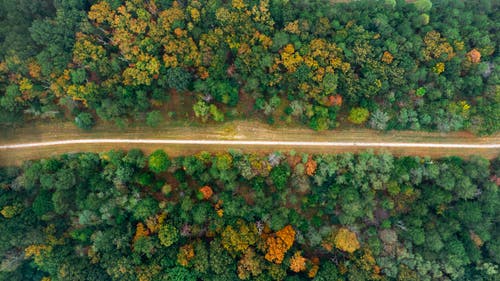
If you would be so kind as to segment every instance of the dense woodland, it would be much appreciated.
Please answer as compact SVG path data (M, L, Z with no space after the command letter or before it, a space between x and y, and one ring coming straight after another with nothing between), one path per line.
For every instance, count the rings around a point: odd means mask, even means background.
M77 153L25 163L22 167L0 168L0 280L177 280L229 280L285 280L289 281L308 280L324 281L337 280L498 280L500 257L500 200L498 190L500 182L500 158L488 161L477 156L466 160L454 157L437 160L414 157L394 157L388 154L375 155L369 152L359 154L315 155L274 153L264 156L246 154L236 151L212 155L206 152L172 159L160 149L147 157L139 150L100 153Z
M496 133L500 128L500 93L498 89L498 57L500 2L492 0L443 0L437 1L423 0L407 3L401 0L359 1L332 5L331 1L273 0L178 0L104 0L0 0L0 122L3 127L34 119L73 118L79 127L90 129L97 120L109 121L123 127L133 120L155 126L167 115L163 108L171 102L174 95L183 95L191 117L203 122L214 122L254 115L270 123L302 123L318 131L333 128L348 122L381 130L398 129L451 131L467 129L480 134Z

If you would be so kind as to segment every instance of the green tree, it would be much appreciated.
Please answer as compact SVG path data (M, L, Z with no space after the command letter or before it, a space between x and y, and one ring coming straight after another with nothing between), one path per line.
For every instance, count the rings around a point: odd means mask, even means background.
M208 118L208 115L210 111L210 109L209 105L205 102L201 100L199 101L193 105L193 110L195 114L196 117L201 118L203 122L206 122Z
M270 177L273 183L276 187L278 190L282 190L285 188L289 178L291 174L291 171L290 166L286 163L277 166L272 169L270 173Z
M220 239L216 239L210 242L209 261L211 270L216 274L220 275L229 271L234 270L234 265L233 260L227 251L226 252L221 244Z
M163 120L163 117L160 111L156 110L155 110L148 113L146 119L146 124L151 127L158 127Z
M383 130L387 129L388 122L390 119L389 115L387 113L378 109L370 115L369 126L374 129L379 130Z
M171 163L169 156L162 150L160 149L155 151L149 156L148 163L149 169L155 173L160 173L164 172L170 167Z
M165 224L160 227L159 233L158 231L158 236L160 240L161 245L166 246L164 247L169 247L177 242L179 238L178 230L173 225L169 224Z
M133 211L133 217L137 220L144 220L156 214L159 210L158 203L156 200L150 197L148 197L140 200L134 208Z
M167 87L175 89L178 91L186 91L190 85L191 81L191 74L182 68L178 67L174 67L166 70L165 77L165 82Z
M82 129L89 130L94 126L94 121L93 117L90 113L82 112L83 113L79 113L75 118L75 123L78 127Z
M32 207L33 211L36 215L40 217L45 214L53 210L53 203L51 199L51 195L48 191L44 190L42 190L38 195L33 202Z
M143 255L149 258L151 258L154 251L154 244L151 238L149 237L140 237L134 244L134 252L140 254L138 255Z
M351 111L349 113L348 120L353 123L358 125L364 123L368 118L370 114L368 110L364 108L358 107L351 109Z
M422 12L426 12L430 10L432 8L432 4L431 0L418 0L414 2L414 4L418 10Z
M219 110L216 105L212 104L211 104L209 109L210 113L215 121L218 122L223 122L224 120L224 113Z

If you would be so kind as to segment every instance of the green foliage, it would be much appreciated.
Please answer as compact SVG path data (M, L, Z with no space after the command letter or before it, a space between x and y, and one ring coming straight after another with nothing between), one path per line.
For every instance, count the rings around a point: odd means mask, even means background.
M94 119L92 115L90 113L82 112L83 113L79 113L75 118L75 123L78 127L82 129L89 130L94 126Z
M388 114L378 109L370 115L369 126L374 129L380 130L384 130L387 129L390 118Z
M190 85L191 81L191 74L182 68L178 67L173 67L175 68L170 68L166 70L165 75L165 83L168 88L172 88L177 90L178 91L186 91Z
M431 0L416 0L414 3L415 7L420 11L422 12L426 12L430 10L432 8L432 4Z
M154 249L154 246L150 237L140 237L134 244L134 248L133 250L134 252L147 257L150 258L152 257L152 253Z
M144 220L147 218L152 216L157 213L159 209L157 201L150 197L140 200L136 205L133 210L133 217L137 220Z
M346 118L362 124L359 108L389 114L390 119L386 124L384 114L379 114L368 123L371 128L452 131L467 129L480 134L491 134L498 131L498 99L495 67L498 63L496 48L497 6L490 1L424 0L404 2L392 0L374 1L364 0L332 5L327 0L306 4L297 0L287 1L247 2L217 1L205 7L190 2L177 6L164 0L151 4L147 1L60 1L36 0L13 4L6 0L0 4L0 126L10 126L34 119L51 119L84 107L101 119L115 122L118 127L125 127L128 120L142 121L146 113L148 126L157 126L159 114L150 110L157 107L159 101L173 103L168 107L173 119L186 118L185 106L193 108L194 114L204 122L211 118L217 122L251 116L262 118L271 124L301 123L319 131L335 128ZM464 111L453 107L463 101L469 106ZM470 54L476 54L473 63Z
M353 108L349 113L348 120L353 123L358 125L363 123L366 122L370 114L368 110L364 108L356 107L358 108Z
M146 119L146 124L151 127L158 127L163 120L163 117L161 112L157 110L155 110L148 113Z
M223 153L217 155L214 160L215 167L219 170L223 171L228 170L232 167L233 159L230 153Z
M160 149L153 152L149 157L148 162L148 166L151 171L155 173L160 173L164 172L170 167L171 163L169 157L164 151Z
M148 276L152 279L175 278L182 280L238 280L238 276L258 280L286 280L307 274L318 264L319 269L313 280L329 280L333 277L357 280L406 278L412 280L439 279L444 276L451 280L490 280L498 271L497 265L499 247L496 222L499 210L498 186L491 181L499 176L498 159L491 161L478 157L465 160L457 157L430 160L413 157L395 158L387 154L375 155L371 153L331 155L304 155L303 163L313 158L317 165L314 175L308 176L296 159L274 154L265 158L235 152L212 155L205 153L172 159L172 170L155 176L144 169L144 156L140 151L112 151L99 155L90 153L65 155L55 158L30 162L19 168L0 168L0 197L2 232L0 243L1 267L18 276L34 270L53 275L71 269L70 278L100 280L134 280ZM347 229L358 238L359 255L337 255L339 266L331 261L339 229ZM289 230L294 229L292 250L286 251L282 265L270 263L265 258L269 250L281 248ZM289 270L292 256L299 251L306 260L306 271L296 274ZM200 186L209 184L215 193L207 200L196 199ZM254 172L254 177L244 177L246 160L252 169L266 163ZM350 247L351 240L344 238L342 246ZM308 183L308 188L303 190L295 185ZM168 187L168 192L159 192L161 186ZM34 268L26 272L27 263Z
M420 97L424 96L425 95L427 91L426 88L422 87L419 87L416 91L416 95Z
M33 202L32 207L33 211L36 215L40 217L48 213L53 210L53 206L50 192L46 191L47 190L42 190L38 195Z
M210 113L210 106L205 102L201 100L199 101L193 105L193 110L195 114L196 117L201 118L202 122L206 122L208 118L208 114Z
M214 121L219 122L223 122L224 120L224 113L219 110L216 105L212 104L209 107L209 111L212 116L214 120Z
M289 165L285 163L277 166L272 169L270 173L270 177L273 183L276 187L278 190L282 190L285 188L289 178L291 174L291 170Z
M166 224L161 226L159 231L158 233L158 237L160 240L161 245L166 246L164 247L169 247L178 241L179 237L178 231L174 226L169 224Z

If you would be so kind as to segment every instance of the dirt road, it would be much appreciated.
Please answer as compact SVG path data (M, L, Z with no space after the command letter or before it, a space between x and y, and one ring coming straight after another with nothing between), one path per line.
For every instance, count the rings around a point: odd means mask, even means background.
M439 143L418 143L374 142L321 142L299 141L261 141L219 140L173 140L151 139L77 139L75 140L69 140L29 143L14 144L6 145L0 145L0 150L13 149L33 148L40 147L79 144L162 144L166 145L170 144L183 145L217 145L240 146L280 146L303 147L315 146L326 147L366 147L409 148L447 148L470 149L500 149L500 144L461 144Z
M238 149L250 153L268 153L279 150L312 153L328 153L359 152L370 148L376 152L389 152L395 155L409 155L428 156L436 158L454 155L465 157L475 154L492 159L500 154L500 135L481 138L466 132L444 134L438 133L402 131L381 132L359 128L359 129L338 130L319 132L297 127L277 128L251 121L239 121L230 123L199 126L185 123L167 125L157 128L133 127L121 130L105 125L98 126L90 132L80 130L70 123L56 123L36 125L0 132L0 165L16 165L25 160L43 158L63 153L86 152L102 152L114 149L125 149L138 148L148 153L161 148L173 156L191 154L201 151L220 152L229 149Z

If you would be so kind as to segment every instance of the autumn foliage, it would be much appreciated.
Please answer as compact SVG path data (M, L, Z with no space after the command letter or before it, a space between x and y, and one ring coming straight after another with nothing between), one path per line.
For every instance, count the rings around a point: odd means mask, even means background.
M134 242L138 240L139 238L149 236L150 234L150 232L147 227L145 227L143 223L139 222L136 227L136 232L133 239Z
M450 43L448 43L446 39L442 37L440 33L436 31L431 31L426 34L424 38L424 42L426 46L424 50L423 49L423 54L426 60L439 59L450 60L456 55L453 48Z
M247 224L242 221L238 221L235 227L231 226L227 226L222 233L222 244L224 248L234 255L235 254L243 252L250 246L256 244L258 236L257 230L254 224Z
M267 251L266 252L265 259L269 261L277 264L281 264L284 258L285 253L288 251L293 244L295 237L295 231L289 224L282 229L278 231L273 235L270 235L266 240L266 247Z
M385 51L382 56L382 62L386 63L387 64L391 64L393 60L394 59L392 54L390 52L386 51Z
M161 213L146 219L146 226L150 233L157 233L160 229L161 226L165 220L166 216L166 213Z
M310 176L314 175L315 172L317 167L317 162L312 159L312 157L309 157L308 161L305 164L305 171L308 176Z
M328 96L326 104L328 106L341 106L343 102L343 99L341 95L337 94L336 95L332 95Z
M467 57L470 62L475 63L479 63L481 60L481 53L476 49L472 49L471 51L467 53Z
M211 187L209 186L204 186L200 188L199 191L203 196L204 199L208 199L213 195L213 191Z
M290 269L295 272L297 272L297 273L305 270L306 268L306 259L303 257L302 256L300 251L297 251L290 260Z
M188 244L181 247L177 256L177 261L180 265L185 266L187 266L190 260L195 257L194 248L192 244Z
M351 231L347 228L343 227L336 234L334 239L335 247L341 250L349 253L353 253L355 251L360 248L360 244L355 233Z
M252 248L248 248L241 259L238 263L238 277L243 280L249 279L252 276L259 276L262 272L262 257L258 256Z

